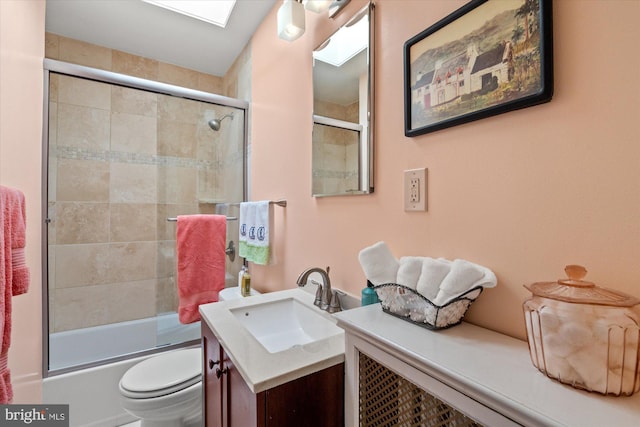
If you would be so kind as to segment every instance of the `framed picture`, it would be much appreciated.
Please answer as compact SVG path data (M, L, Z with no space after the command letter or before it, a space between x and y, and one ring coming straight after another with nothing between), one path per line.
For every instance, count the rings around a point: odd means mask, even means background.
M411 137L514 110L550 101L553 93L552 0L473 0L443 19L407 41L404 46L405 135Z

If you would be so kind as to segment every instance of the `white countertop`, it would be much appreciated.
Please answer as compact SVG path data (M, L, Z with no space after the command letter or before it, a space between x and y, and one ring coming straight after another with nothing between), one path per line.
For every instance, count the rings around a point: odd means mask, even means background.
M339 325L349 333L375 338L376 345L401 354L405 362L508 417L524 425L540 425L582 427L607 427L640 426L640 392L630 396L613 397L582 391L548 378L532 364L526 342L466 323L445 330L431 331L384 313L379 304L375 304L335 314Z
M322 315L336 322L334 317L313 305L314 295L297 288L243 298L201 305L200 310L202 318L212 331L247 384L254 393L260 392L343 362L344 358L344 332L318 342L275 353L270 353L243 327L230 310L239 307L247 307L284 298L293 298L311 307Z

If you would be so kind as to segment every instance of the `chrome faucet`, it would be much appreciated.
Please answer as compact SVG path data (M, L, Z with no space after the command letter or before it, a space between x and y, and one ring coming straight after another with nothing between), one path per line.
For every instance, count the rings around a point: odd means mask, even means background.
M314 304L326 311L330 313L341 311L340 301L337 293L331 290L331 284L329 276L330 267L326 267L326 271L318 267L314 267L307 269L300 274L296 282L299 287L305 286L311 273L319 273L322 278L322 284L318 283L318 287Z

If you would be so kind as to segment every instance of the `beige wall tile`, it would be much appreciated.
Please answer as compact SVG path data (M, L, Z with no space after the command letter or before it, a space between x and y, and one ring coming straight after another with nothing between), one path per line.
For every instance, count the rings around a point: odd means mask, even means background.
M249 42L238 56L223 78L223 95L231 97L249 101L251 100L251 42Z
M131 203L127 204L115 203L110 204L110 242L156 241L157 209L156 204Z
M108 241L109 215L108 203L88 203L66 202L58 202L56 205L56 244L92 243L100 243Z
M109 295L109 288L105 285L99 285L87 287L60 289L55 290L54 294L55 302L53 309L54 322L53 331L56 332L79 329L107 323L109 308L106 302Z
M224 95L223 88L223 82L222 78L208 74L202 73L198 73L197 85L195 89L215 94L220 94Z
M157 150L157 131L156 126L157 122L155 117L150 117L125 113L112 113L111 118L111 151L117 151L135 153L141 153L155 155Z
M216 214L216 203L206 202L201 201L198 205L198 213L203 214Z
M124 52L116 50L112 50L112 58L113 64L112 71L151 80L158 81L158 61L134 55Z
M100 46L60 36L59 37L59 60L105 70L112 70L112 57L110 49Z
M193 70L162 62L158 62L158 81L197 90L198 82L198 72Z
M174 205L170 205L162 203L158 203L156 206L157 214L156 222L157 238L159 240L164 240L175 239L175 222L168 221L167 218L175 218L176 215L171 208Z
M220 118L224 116L223 111L220 107L205 103L201 103L199 113L202 118L201 122L196 125L197 127L195 138L196 142L196 152L195 157L206 162L212 162L217 161L216 152L221 143L221 131L213 131L208 124L208 121L215 118ZM230 120L228 117L223 123L226 126Z
M66 104L58 104L58 118L57 127L58 131L57 144L60 146L66 146L95 151L103 151L109 149L110 117L109 111L99 109L83 107Z
M111 292L110 301L112 306L110 323L131 320L142 319L155 316L156 312L156 308L155 304L156 298L156 279L136 281L110 284Z
M152 117L157 117L157 102L158 94L141 90L116 86L111 86L111 110L115 113L126 113Z
M242 201L244 192L243 180L242 163L241 158L236 164L225 168L226 169L220 173L224 180L224 200L229 201Z
M62 103L107 110L111 110L111 85L104 83L73 77L62 75L58 75L58 102Z
M75 244L73 245L56 245L56 252L55 265L56 273L56 289L81 286L104 284L108 282L109 260L109 244Z
M54 317L54 330L57 332L150 317L155 315L155 307L156 299L155 294L156 284L155 280L138 281L62 289L56 289L55 294Z
M196 204L196 194L197 172L194 168L164 167L158 167L158 202L163 203Z
M49 101L52 102L57 102L58 100L58 95L59 79L60 75L55 73L50 73L49 86Z
M196 158L197 128L196 124L190 123L178 122L166 120L161 120L158 122L157 139L157 147L158 155L166 156Z
M156 308L158 314L176 312L178 308L179 301L174 277L168 277L166 278L158 279L156 293Z
M51 33L45 33L45 57L47 58L59 60L59 36L55 34Z
M177 122L197 124L205 119L199 116L200 107L199 102L191 100L163 95L158 95L158 120L161 122Z
M157 243L152 242L113 243L109 245L109 282L113 283L127 281L154 279L156 275Z
M197 179L197 197L200 202L215 202L224 201L224 196L222 193L221 182L218 171L211 169L202 169L198 170Z
M131 163L121 163L111 162L110 199L112 203L156 203L158 188L157 189L158 177L157 166Z
M175 240L167 240L158 242L158 252L156 277L161 278L172 277L176 275L176 253Z
M57 188L56 192L58 201L76 201L109 202L109 163L105 161L66 159L58 159L57 174Z
M175 218L179 215L183 215L199 213L198 205L194 203L190 204L168 204L162 203L157 205L158 213L158 240L175 240L176 234L176 221L167 221L167 218Z

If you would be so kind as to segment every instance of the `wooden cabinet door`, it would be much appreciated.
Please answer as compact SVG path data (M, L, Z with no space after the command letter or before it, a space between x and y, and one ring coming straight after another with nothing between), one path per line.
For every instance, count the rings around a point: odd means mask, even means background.
M265 391L265 413L268 427L344 427L344 363L339 364L289 382Z
M264 405L258 405L264 393L257 394L253 393L240 374L233 363L225 354L224 358L226 390L224 394L223 401L226 416L224 420L225 427L246 427L251 426L264 427L264 410L259 410L259 407L264 407Z
M223 381L219 372L221 369L222 353L222 349L213 333L203 320L202 325L203 372L203 419L206 427L223 427L223 421L222 419L223 413L222 403L223 399Z

